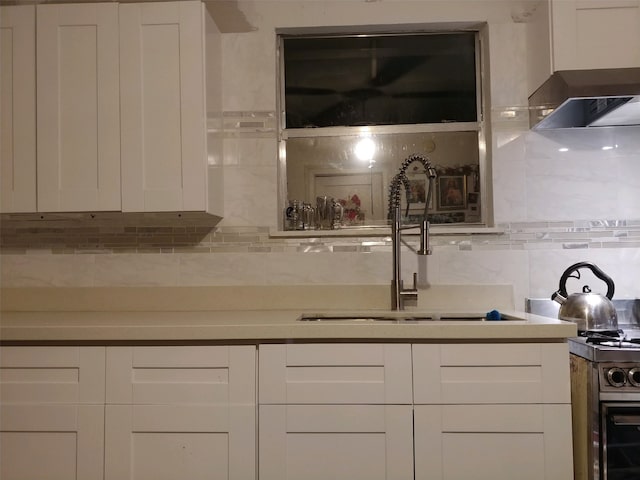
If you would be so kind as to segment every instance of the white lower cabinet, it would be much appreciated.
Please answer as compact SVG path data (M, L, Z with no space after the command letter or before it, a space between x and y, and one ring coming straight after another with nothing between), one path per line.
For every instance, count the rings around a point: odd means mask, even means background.
M571 419L568 349L565 343L479 344L432 344L298 343L224 346L0 347L0 479L5 480L172 480L176 479L275 480L414 480L572 480Z
M572 479L571 420L571 405L416 405L414 409L415 463L415 480L495 480L499 479L538 480Z
M259 476L261 480L383 479L413 480L413 432L411 370L411 346L406 344L288 344L284 345L261 345L259 352Z
M413 479L413 428L412 407L408 405L261 405L259 411L259 479L264 480L310 480L343 479L356 480Z
M411 363L411 346L407 344L322 344L289 344L259 345L259 404L412 404Z
M511 480L573 480L569 358L568 346L564 343L524 343L520 344L426 344L413 346L415 467L415 480Z
M7 480L39 479L44 480L99 480L103 478L104 427L104 382L105 374L104 347L6 347L0 347L0 479Z
M572 480L571 421L568 348L564 343L498 344L323 344L261 345L259 352L259 475L261 480L352 479L482 480Z
M105 480L157 480L186 478L193 479L247 480L255 478L256 436L255 346L189 346L185 347L111 347L107 349L107 376L105 424Z

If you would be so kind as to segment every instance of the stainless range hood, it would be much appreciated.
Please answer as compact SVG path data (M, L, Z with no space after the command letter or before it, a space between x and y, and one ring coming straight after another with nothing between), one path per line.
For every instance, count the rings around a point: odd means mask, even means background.
M640 68L624 68L622 69L573 70L557 71L529 97L530 115L530 124L532 129L549 129L618 126L640 125Z

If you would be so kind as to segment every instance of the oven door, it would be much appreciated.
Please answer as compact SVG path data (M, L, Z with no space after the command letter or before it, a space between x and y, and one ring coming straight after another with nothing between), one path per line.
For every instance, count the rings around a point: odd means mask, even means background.
M601 440L602 456L602 480L640 480L640 403L617 402L619 403L601 403L602 425L602 436Z

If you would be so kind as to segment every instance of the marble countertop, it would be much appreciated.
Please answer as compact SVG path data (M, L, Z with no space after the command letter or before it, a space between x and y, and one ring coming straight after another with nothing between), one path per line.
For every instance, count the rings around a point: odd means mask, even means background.
M297 320L303 312L297 311L272 310L268 311L120 312L5 312L0 327L0 337L3 342L11 341L38 342L45 341L92 342L137 341L249 341L260 342L278 340L394 340L505 340L560 339L577 335L575 324L519 312L500 312L522 320L480 321L476 320L462 321L385 322L352 320L310 322ZM370 313L374 315L390 315L394 312L341 311L335 313L365 317ZM415 316L420 312L411 312Z
M516 311L507 299L506 289L497 289L488 295L485 285L476 290L466 290L463 298L457 288L435 288L423 295L423 302L410 310L398 312L388 310L387 296L379 300L382 293L388 293L388 287L367 286L342 289L334 297L331 289L312 288L308 290L287 287L206 290L152 289L136 291L129 289L86 290L70 289L20 289L2 292L3 309L0 324L0 341L34 343L42 342L93 343L136 342L250 342L322 340L341 341L492 341L558 341L576 335L576 324ZM491 309L499 309L504 319L499 321L473 320L434 320L414 322L403 321L404 316L416 317L443 314L461 316L482 317ZM400 317L399 321L340 320L336 321L298 321L302 314L324 314L362 318L375 316ZM164 300L170 292L173 299L171 306ZM449 301L445 301L445 290L450 295ZM233 290L239 298L230 299ZM253 295L253 301L247 300L247 294ZM354 295L361 300L353 302Z

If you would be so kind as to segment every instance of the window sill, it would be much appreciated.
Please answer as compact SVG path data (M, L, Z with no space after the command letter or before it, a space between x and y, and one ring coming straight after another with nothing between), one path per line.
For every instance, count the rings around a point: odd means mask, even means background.
M332 230L294 230L288 231L270 230L269 235L270 238L306 238L329 237L387 237L391 235L391 230L389 226L379 227L348 227ZM505 234L504 227L490 227L479 225L471 225L449 226L436 225L430 227L429 231L431 235L460 235ZM403 231L404 234L420 233L417 228Z

